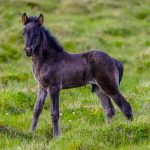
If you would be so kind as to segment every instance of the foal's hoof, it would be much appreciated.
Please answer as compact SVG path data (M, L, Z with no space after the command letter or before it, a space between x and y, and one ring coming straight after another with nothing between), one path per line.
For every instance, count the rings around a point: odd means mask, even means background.
M107 124L109 127L112 121L112 119L115 115L115 111L112 111L112 112L106 115L106 118Z
M133 114L131 113L127 113L129 114L125 114L129 122L133 120Z
M35 128L32 128L31 126L30 131L33 133L35 133Z
M53 135L55 139L59 138L60 134L60 132L58 131L56 132L54 132Z
M133 116L132 109L129 103L128 103L123 107L122 111L127 118L128 120L132 121L133 120Z

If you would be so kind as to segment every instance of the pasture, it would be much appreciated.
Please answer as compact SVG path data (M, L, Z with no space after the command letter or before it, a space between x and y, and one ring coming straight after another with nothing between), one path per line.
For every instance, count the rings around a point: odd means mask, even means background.
M150 149L150 35L150 0L75 0L55 0L51 1L45 0L21 0L10 0L8 1L0 0L0 81L0 149L17 150L39 149L70 150L90 150L111 149L128 150L132 149L141 150L145 150ZM96 95L91 93L90 86L66 90L61 91L60 104L60 124L61 136L57 139L53 138L51 121L50 116L50 102L48 97L39 120L36 133L33 134L29 131L31 122L33 109L36 98L37 85L32 74L32 63L31 58L26 57L24 51L23 27L21 17L25 11L29 15L34 15L38 16L40 13L44 13L44 24L58 40L67 52L76 53L85 52L89 50L96 49L103 50L113 57L124 63L124 75L121 84L121 91L127 100L132 105L134 116L134 120L128 125L126 119L115 104L116 114L112 120L110 126L106 125L105 116L101 105Z

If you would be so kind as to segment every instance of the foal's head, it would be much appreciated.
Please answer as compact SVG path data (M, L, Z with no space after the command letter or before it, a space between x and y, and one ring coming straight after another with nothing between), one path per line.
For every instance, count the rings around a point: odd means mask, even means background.
M33 55L40 44L41 38L41 33L42 27L41 29L44 19L43 15L41 13L39 17L28 17L25 12L22 16L22 20L25 27L24 26L24 30L23 34L25 39L25 49L24 49L25 51L27 56L31 56Z

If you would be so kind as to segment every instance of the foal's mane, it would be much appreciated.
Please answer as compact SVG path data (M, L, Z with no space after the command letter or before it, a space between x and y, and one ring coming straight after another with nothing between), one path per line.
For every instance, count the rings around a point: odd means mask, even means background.
M50 48L51 46L55 51L60 52L64 51L63 47L60 46L56 38L44 27L42 27L43 32L44 32L49 44L50 44Z
M41 29L42 27L42 30L44 33L48 41L48 43L52 49L56 51L56 52L60 52L64 51L63 47L61 47L56 38L52 35L50 31L49 31L44 27L42 25ZM37 23L38 23L38 18L33 16L29 16L31 17L28 17L28 22Z

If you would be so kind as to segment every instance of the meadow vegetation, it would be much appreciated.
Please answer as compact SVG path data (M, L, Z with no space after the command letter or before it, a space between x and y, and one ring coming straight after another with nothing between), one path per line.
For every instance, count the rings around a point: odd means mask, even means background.
M35 149L74 150L98 150L102 149L137 150L145 150L150 149L150 35L150 0L70 0L35 0L8 0L0 0L0 78L0 149L19 150ZM44 25L56 36L58 40L67 52L76 53L84 52L89 50L96 49L102 50L124 63L124 76L120 87L123 94L133 107L134 119L128 126L126 119L116 106L116 114L111 123L110 126L106 125L104 113L99 100L96 95L90 92L90 86L73 89L65 90L61 92L60 109L60 121L61 135L59 139L53 139L52 130L52 126L50 118L49 101L48 97L43 111L40 117L36 133L32 134L29 130L32 116L32 112L36 97L37 85L32 74L31 59L26 57L23 50L24 46L23 34L23 26L21 20L21 15L25 12L29 15L38 15L43 12L45 19Z

